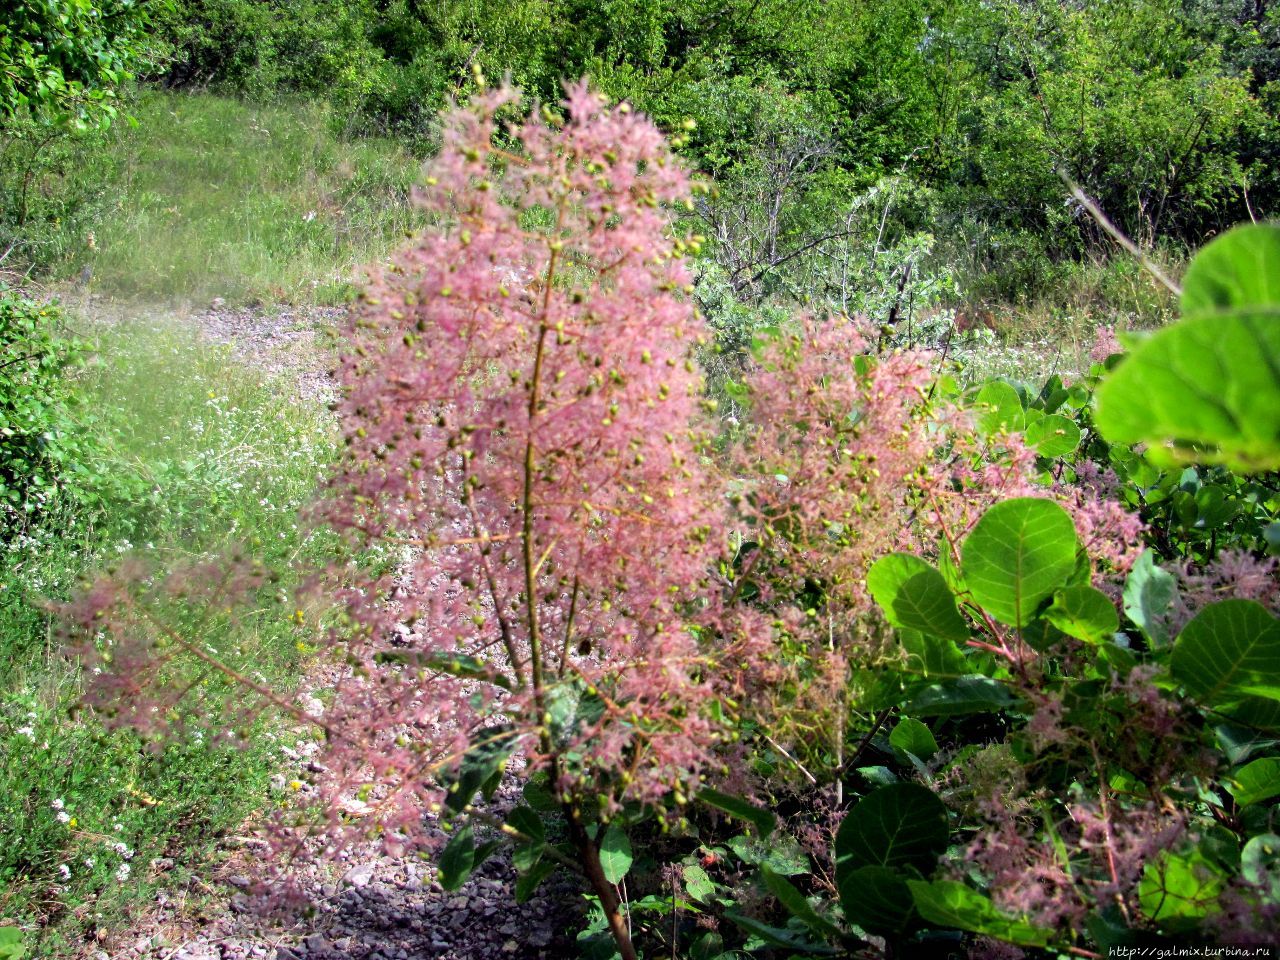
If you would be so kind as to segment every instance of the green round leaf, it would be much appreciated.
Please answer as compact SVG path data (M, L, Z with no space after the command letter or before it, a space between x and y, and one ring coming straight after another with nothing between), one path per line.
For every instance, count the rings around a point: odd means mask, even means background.
M1280 386L1276 385L1280 363L1280 318L1254 311L1224 316L1203 315L1186 319L1160 331L1139 345L1099 388L1096 424L1103 436L1113 444L1149 443L1148 456L1163 463L1192 461L1223 464L1253 473L1280 468Z
M990 899L958 881L907 881L919 914L931 923L981 934L1021 946L1042 947L1048 943L1051 931L1036 927L1024 919L1010 917L997 909Z
M843 873L837 885L843 911L848 920L870 933L892 937L899 936L909 928L917 916L910 890L903 876L888 868L879 866L867 866Z
M1182 309L1185 315L1248 306L1280 306L1280 229L1272 225L1254 224L1240 226L1215 239L1199 251L1188 268L1183 279Z
M923 873L929 873L948 844L949 828L946 808L938 797L925 787L911 783L899 783L877 789L855 805L842 822L836 837L837 881L849 871L872 865L894 868L911 867Z
M1062 415L1050 414L1031 424L1026 428L1025 437L1028 444L1034 447L1041 456L1052 459L1064 456L1074 451L1079 444L1081 433L1080 428L1070 419Z
M921 716L958 716L986 712L996 712L1012 705L1015 700L1003 684L985 676L975 675L945 680L920 690L910 702L908 708L911 713Z
M906 672L935 677L958 677L971 674L975 668L953 641L911 630L901 629L897 638L907 657L903 667Z
M1233 598L1206 606L1183 629L1174 646L1170 667L1174 679L1181 683L1192 697L1211 705L1237 700L1248 694L1280 700L1280 621L1258 602Z
M1052 501L1035 498L1019 498L998 503L986 512L966 539L962 548L962 573L974 600L1000 622L1017 627L1025 626L1032 620L1039 605L1067 582L1076 568L1079 546L1073 522L1064 509Z
M1227 787L1240 807L1244 807L1280 795L1280 759L1269 757L1255 760L1238 770L1227 779Z
M1021 399L1013 386L1003 380L992 380L983 385L973 405L978 409L978 427L984 434L992 434L1000 431L1011 432L1022 430L1024 422L1024 412Z
M1185 318L1142 341L1099 387L1095 422L1102 435L1113 444L1149 443L1148 455L1161 461L1186 460L1221 463L1243 470L1266 471L1280 466L1280 227L1253 224L1232 230L1202 249L1186 272L1182 304Z
M633 862L633 855L630 841L624 829L615 822L610 824L603 837L600 848L600 860L606 880L613 884L619 883L628 872Z
M1119 629L1119 616L1111 600L1099 590L1089 586L1069 586L1056 592L1052 606L1045 612L1045 618L1059 630L1068 635L1092 643L1108 642Z
M1274 900L1280 896L1280 836L1273 834L1262 834L1252 838L1245 844L1241 856L1241 874L1246 881L1261 888Z
M927 726L919 720L905 717L897 723L889 737L890 744L897 749L926 761L938 752L938 745L934 736Z
M1145 867L1138 886L1139 902L1143 912L1151 921L1198 920L1217 910L1217 901L1225 886L1225 879L1220 869L1197 850L1184 854L1165 853Z
M868 589L891 625L959 642L967 640L969 636L968 626L959 612L953 595L941 573L923 560L908 554L896 553L878 559L869 570L866 579Z

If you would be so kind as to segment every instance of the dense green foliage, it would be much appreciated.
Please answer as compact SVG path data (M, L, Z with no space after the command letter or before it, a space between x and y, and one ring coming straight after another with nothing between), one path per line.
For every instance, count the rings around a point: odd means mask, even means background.
M104 4L82 0L10 0L0 12L0 132L9 133L11 124L24 119L81 130L109 125L116 112L114 103L118 89L146 59L150 6L147 0L110 0Z
M1150 547L1123 577L1089 549L1067 510L1042 494L998 501L963 532L939 515L939 543L928 559L900 552L880 558L867 573L866 586L894 634L899 656L850 664L846 723L796 744L777 728L744 726L758 803L710 790L673 840L651 835L646 810L629 809L623 817L652 845L650 858L633 857L629 840L622 868L633 888L631 914L656 956L673 949L706 958L839 956L867 947L865 936L884 938L888 956L986 956L998 942L1052 957L1074 952L1214 943L1270 943L1275 933L1274 802L1280 794L1276 701L1280 694L1280 626L1274 565L1261 557L1279 552L1280 487L1271 466L1280 438L1266 418L1280 396L1280 380L1253 377L1250 352L1229 363L1195 343L1207 307L1223 322L1246 317L1261 341L1275 334L1277 305L1267 264L1280 229L1247 226L1208 246L1188 270L1183 319L1122 357L1115 353L1070 388L1054 377L1039 390L1013 381L988 381L964 394L991 439L1019 433L1034 450L1044 495L1065 479L1080 491L1114 468L1113 495L1144 513ZM546 807L545 787L532 783L508 822L520 834L518 859L537 864L549 828L529 826ZM587 957L617 957L600 913L581 937ZM1249 412L1205 422L1209 410L1248 397ZM1119 405L1126 417L1091 418L1099 384L1105 407ZM1236 461L1240 475L1217 466L1161 467L1197 459ZM1143 423L1150 457L1134 449L1131 423ZM812 583L801 601L821 609L831 601ZM1179 375L1177 401L1160 393L1169 370ZM445 874L455 885L475 866L470 858ZM1172 362L1149 348L1163 339L1179 354ZM547 864L523 874L533 884L553 868ZM795 649L798 662L813 665L818 652Z
M1065 203L1059 170L1081 183L1130 234L1196 245L1206 233L1246 217L1246 199L1260 216L1275 205L1270 158L1275 129L1273 82L1274 11L1252 5L1154 0L1080 4L898 0L818 5L788 1L711 3L652 0L601 5L574 2L495 4L312 0L306 5L202 0L177 4L163 31L175 48L167 82L216 84L260 96L283 88L331 96L356 129L380 129L431 142L435 113L446 97L470 90L472 68L511 80L543 102L559 99L560 78L587 75L610 96L631 101L674 131L686 117L698 122L685 151L733 192L767 176L763 203L784 196L787 221L777 229L785 252L837 231L852 198L887 176L902 175L914 194L887 217L888 239L897 242L925 230L942 240L941 263L962 262L974 293L1015 299L1063 278L1063 265L1106 243ZM750 268L775 268L767 257Z
M937 568L913 555L893 554L875 563L866 584L907 654L896 683L876 678L855 708L876 719L835 775L853 765L866 795L849 809L833 839L834 884L819 856L783 869L761 862L759 882L791 918L783 927L734 914L737 889L709 883L706 871L685 867L684 880L694 913L721 908L757 944L781 948L783 955L824 955L827 942L854 948L860 931L886 937L892 954L926 948L949 928L1024 947L1068 949L1084 927L1084 948L1107 949L1224 941L1268 943L1274 934L1273 812L1267 806L1278 794L1275 709L1280 652L1274 569L1257 558L1276 549L1280 495L1273 466L1280 438L1269 417L1280 397L1280 378L1254 376L1250 363L1264 363L1278 324L1270 263L1280 229L1246 226L1209 245L1191 265L1182 299L1186 318L1141 344L1109 374L1100 363L1071 390L1055 378L1037 393L1001 380L985 384L973 401L988 431L1018 431L1036 448L1046 484L1068 470L1085 483L1094 456L1119 469L1120 494L1147 512L1154 545L1194 559L1179 581L1144 554L1126 577L1121 598L1102 592L1107 569L1090 558L1065 510L1048 499L1022 498L995 503L957 544L944 524ZM1245 325L1261 344L1227 360L1201 342L1205 319ZM1160 463L1197 459L1233 461L1244 473L1174 471L1174 493L1191 497L1173 509ZM1162 826L1150 815L1153 803L1174 803L1179 814ZM1231 573L1199 582L1187 570L1211 571L1220 560ZM811 776L841 757L805 757ZM1099 423L1090 420L1092 389L1102 383ZM997 655L1011 639L1024 651L1005 662ZM1150 439L1149 466L1130 444ZM763 749L758 764L795 759ZM962 869L938 870L947 850ZM752 864L733 844L719 853Z
M9 530L26 523L67 492L59 489L72 478L87 451L75 415L76 398L69 381L69 370L79 359L84 347L65 329L64 318L56 305L36 303L0 283L0 527Z
M727 281L737 301L816 299L844 310L869 309L888 317L942 302L1032 302L1076 290L1089 314L1115 304L1143 319L1164 308L1124 277L1095 266L1110 259L1109 241L1066 199L1060 172L1082 185L1127 232L1174 260L1228 224L1274 211L1278 197L1276 13L1269 6L1225 0L1132 0L1075 4L906 0L813 4L787 0L472 3L405 0L176 0L171 4L129 6L103 22L132 24L129 33L98 38L132 63L146 49L146 77L172 88L221 90L261 101L292 95L328 101L342 135L390 134L419 152L435 149L437 110L474 89L473 71L511 80L543 103L559 99L562 77L588 76L611 97L631 101L673 132L692 119L683 152L722 189L698 210L709 244L708 281ZM86 260L83 249L68 260L24 240L33 170L54 217L61 198L93 194L97 185L80 184L56 145L26 138L7 154L1 176L23 200L3 213L29 264L73 274ZM144 37L142 8L153 11ZM44 22L28 12L27 30Z
M1241 0L832 0L513 0L184 0L106 4L18 1L0 14L0 266L139 301L344 302L358 264L376 261L424 219L406 203L419 159L439 147L439 108L504 74L546 104L579 75L655 117L706 183L676 222L713 340L699 352L722 431L702 466L732 464L731 499L754 497L733 452L762 425L751 378L801 343L798 304L833 325L862 312L876 330L864 354L812 383L809 396L891 381L903 348L935 347L938 364L904 420L938 445L889 502L869 494L814 541L790 518L744 520L716 581L774 631L768 690L704 706L726 728L725 767L700 794L565 816L555 783L534 776L500 831L461 825L435 860L442 885L456 890L502 842L513 843L519 900L586 848L628 899L622 907L642 955L724 960L829 957L886 946L890 956L957 956L1015 945L1036 956L1274 936L1280 916L1276 813L1280 789L1280 603L1275 556L1280 555L1280 231L1262 222L1280 212L1280 8ZM160 884L169 864L262 805L294 802L282 779L297 731L252 713L231 746L176 723L164 750L77 711L84 677L57 649L50 602L68 599L83 576L143 547L164 565L241 545L284 579L254 588L243 616L163 596L155 612L224 662L294 697L313 628L287 595L301 553L329 559L334 544L297 527L330 450L327 418L186 335L146 323L68 333L64 308L0 284L0 818L18 838L0 848L0 956L62 955L90 933L127 924L129 873ZM833 430L831 475L874 476L893 452L857 449L871 390L802 423L806 437ZM516 741L487 727L450 776L446 818L496 790ZM1063 177L1077 183L1153 258L1185 269L1180 296L1169 296L1068 196ZM600 690L568 680L547 712L546 735L570 743L607 715ZM240 709L235 682L203 667L175 675L209 713ZM585 957L619 956L600 897L579 936ZM863 538L868 564L804 568L806 555ZM949 515L917 478L935 469L973 502ZM1136 516L1123 559L1100 533L1116 507ZM432 659L434 673L469 681L489 676L481 659ZM1181 317L1083 356L1081 345L1100 324L1136 331ZM125 89L139 128L110 122ZM780 469L764 477L780 489L801 482Z

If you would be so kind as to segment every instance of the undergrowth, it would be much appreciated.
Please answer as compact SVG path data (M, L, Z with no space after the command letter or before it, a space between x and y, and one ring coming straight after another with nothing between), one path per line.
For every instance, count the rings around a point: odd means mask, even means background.
M163 882L172 884L218 831L233 827L261 806L281 777L290 731L261 720L236 747L221 745L208 733L179 734L160 752L133 733L110 731L75 710L82 684L75 662L61 652L52 603L65 598L90 567L116 564L136 546L156 549L162 564L221 551L238 541L283 561L319 547L316 538L297 527L298 507L310 498L332 445L331 423L319 407L292 400L287 385L264 380L180 329L142 323L87 331L96 358L80 375L82 426L96 449L85 484L96 486L99 497L53 507L0 548L0 756L0 814L7 840L0 848L0 914L37 933L34 945L39 956L73 956L99 932L118 928ZM246 618L205 623L204 638L265 681L296 689L304 644L280 604L267 602ZM231 706L235 691L211 677L196 676L206 711ZM272 588L283 596L291 585L283 581Z

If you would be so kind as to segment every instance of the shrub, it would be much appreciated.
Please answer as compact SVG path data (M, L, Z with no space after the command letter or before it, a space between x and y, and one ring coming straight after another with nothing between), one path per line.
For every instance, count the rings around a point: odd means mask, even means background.
M664 206L687 198L688 180L652 124L577 87L570 91L565 120L551 113L508 129L518 153L495 147L496 117L515 97L502 90L451 116L425 203L438 225L375 279L352 323L339 372L346 395L340 406L348 452L319 514L365 551L410 550L400 563L343 572L345 625L329 641L356 670L338 685L335 708L323 720L331 742L324 822L341 832L341 798L359 781L376 801L387 844L401 848L424 845L420 806L443 804L460 815L518 749L564 818L570 853L538 841L531 860L580 862L624 956L635 956L605 865L607 823L631 805L662 812L687 802L727 731L712 704L739 694L764 635L724 618L711 579L726 544L724 503L703 464L704 433L697 423L700 383L691 354L703 333L691 306L675 294L690 280L677 254L685 242L666 238ZM211 656L182 627L146 627L132 613L152 590L139 583L122 595L105 585L86 596L79 617L110 638L99 649L117 668L94 681L102 692L141 691L150 668L158 696L183 692L152 652L173 644L208 663ZM216 577L177 573L170 584L192 604L222 602ZM133 697L122 718L152 727L166 717ZM257 589L262 574L236 565L227 580ZM473 863L469 830L450 856ZM530 844L536 839L517 811L509 823ZM416 720L430 716L437 735L427 736Z
M115 115L114 99L118 88L146 58L148 50L144 32L151 14L147 3L134 0L111 0L105 3L91 3L81 0L59 3L13 0L0 11L0 132L17 116L32 117L51 126L78 129L109 126Z
M68 376L84 355L84 344L67 331L62 313L56 302L39 302L0 282L0 529L18 527L52 506L61 494L79 491L77 473L82 473L91 446L76 417L76 400Z

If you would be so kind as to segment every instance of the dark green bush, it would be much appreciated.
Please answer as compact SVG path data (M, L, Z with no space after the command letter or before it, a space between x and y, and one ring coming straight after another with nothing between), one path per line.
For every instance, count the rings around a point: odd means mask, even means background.
M77 486L75 475L81 471L89 449L89 440L79 426L75 412L76 400L67 374L84 358L84 345L66 329L61 310L55 303L34 301L6 284L0 284L0 528L23 525L30 517L51 507L63 491Z

